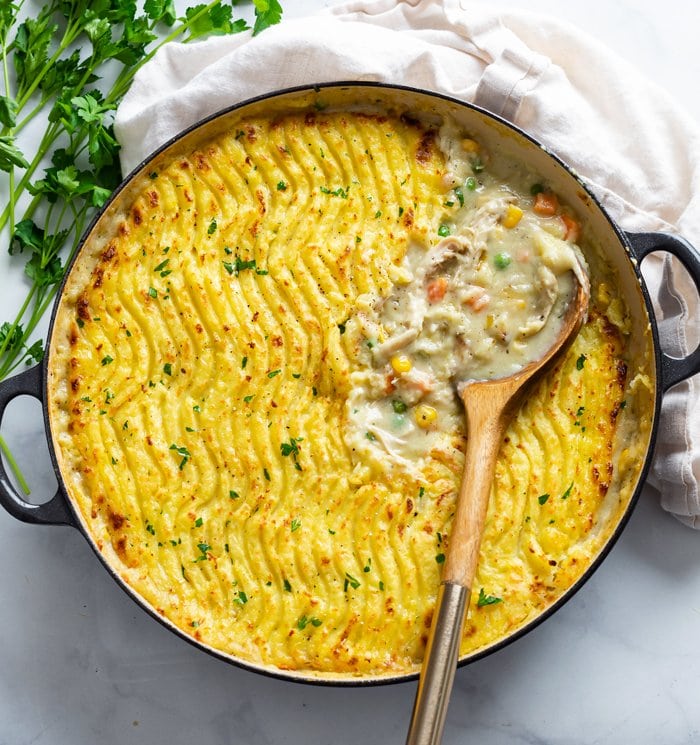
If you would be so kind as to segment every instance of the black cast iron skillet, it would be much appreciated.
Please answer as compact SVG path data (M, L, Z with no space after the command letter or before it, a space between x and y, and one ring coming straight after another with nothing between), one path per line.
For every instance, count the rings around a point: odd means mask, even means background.
M619 228L582 181L563 162L518 128L485 110L449 97L399 86L365 83L338 83L284 90L238 104L193 126L166 144L128 176L86 231L81 248L138 174L152 167L154 159L165 158L173 150L193 147L196 142L225 127L227 122L249 113L251 109L275 105L285 108L326 95L371 103L379 100L397 105L450 113L468 121L472 127L493 130L521 160L546 175L556 188L563 190L565 201L587 213L606 245L606 250L620 273L622 289L640 331L640 347L647 345L654 378L653 418L645 457L631 499L608 540L582 576L553 604L532 621L491 646L462 658L460 665L481 658L524 635L563 605L591 576L620 535L635 505L647 474L653 454L662 397L668 389L700 371L700 346L683 359L672 358L661 349L651 301L639 267L644 258L653 252L666 251L677 257L688 271L696 288L700 288L700 254L682 237L663 233L626 233ZM418 673L386 677L326 677L322 675L292 672L250 663L220 652L192 638L159 614L125 583L97 548L67 492L54 448L48 405L47 373L57 308L72 266L67 269L52 315L47 341L47 353L42 363L0 383L0 426L7 404L20 395L34 396L42 403L45 430L58 486L56 494L47 502L38 505L27 502L14 487L5 467L0 459L0 503L11 515L24 522L47 525L68 525L81 531L117 583L152 616L172 631L199 648L224 660L261 673L308 683L359 685L384 683L415 679Z

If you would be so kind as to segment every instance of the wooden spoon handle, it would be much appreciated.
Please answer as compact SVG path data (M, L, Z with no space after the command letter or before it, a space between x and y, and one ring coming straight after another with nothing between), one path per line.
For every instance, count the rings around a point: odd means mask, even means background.
M463 627L478 559L481 537L486 516L496 461L507 419L508 408L512 400L514 387L506 386L500 390L486 382L467 387L462 394L467 418L468 437L463 478L450 536L450 540L424 660L406 745L440 745L458 659Z
M467 420L468 435L463 476L455 514L450 533L448 550L442 576L442 581L458 584L470 590L476 570L483 531L495 469L496 462L506 423L505 409L509 401L497 400L480 383L465 389L463 396Z

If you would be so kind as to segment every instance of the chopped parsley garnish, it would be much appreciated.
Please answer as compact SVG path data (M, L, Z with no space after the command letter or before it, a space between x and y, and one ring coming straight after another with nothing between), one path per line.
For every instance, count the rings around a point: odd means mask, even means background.
M267 275L269 271L258 268L255 259L249 260L242 260L240 257L236 256L234 262L223 261L222 263L228 274L238 276L241 271L250 270L254 270L257 275Z
M150 287L148 291L148 295L153 298L157 298L158 296L157 290L155 288L151 287Z
M212 219L208 227L207 232L208 235L211 235L216 231L217 227L217 223L216 219Z
M348 573L346 572L345 576L344 585L344 591L347 591L348 587L355 589L359 588L360 584L359 580L358 580Z
M298 443L303 441L303 438L290 438L289 443L280 443L280 451L282 456L285 457L291 456L293 460L295 468L300 471L302 470L301 466L298 462L299 448Z
M194 405L193 407L193 411L197 413L201 413L201 407L198 405Z
M237 594L237 596L233 598L233 602L240 605L245 605L248 601L248 597L244 591L240 590Z
M419 487L419 492L418 494L419 498L423 497L425 493L425 488L422 486Z
M247 365L248 360L248 356L244 356L241 361L241 369L245 369Z
M290 438L290 443L281 443L280 448L282 456L287 456L291 455L296 456L299 452L298 444L297 443L301 442L304 438Z
M549 493L544 493L546 494L543 494L538 497L538 501L540 505L544 505L548 500L550 496Z
M334 190L331 190L326 187L321 186L320 190L322 193L346 199L348 198L349 186L344 189L341 186Z
M321 626L322 622L321 620L313 616L309 618L305 615L302 615L297 622L297 628L300 630L304 630L309 623L315 627Z
M101 362L102 366L105 366L113 362L113 358L108 355L103 358L102 358Z
M287 185L284 181L280 180L277 184L277 190L280 191L284 191L287 189Z
M292 592L292 587L289 581L285 578L283 581L283 587L286 592Z
M581 370L582 370L585 364L586 360L587 359L585 354L581 354L578 358L576 362L576 369L580 371Z
M166 259L156 266L153 271L157 273L158 272L164 272L165 268L168 264L169 262L169 258L166 258ZM160 275L163 276L163 274Z
M435 557L435 559L438 564L442 564L445 562L445 558L446 558L444 553L438 553Z
M377 219L381 217L382 215L382 213L379 209L375 214L375 219Z
M169 449L175 451L179 455L183 457L179 465L179 469L182 470L187 463L191 455L187 448L183 446L178 446L172 443Z
M341 335L345 333L346 329L346 327L345 323L339 323L341 324L337 324L337 325L339 332Z
M150 533L151 535L155 536L155 529L153 525L148 521L146 521L145 527L146 531Z
M252 394L245 396L244 399L243 399L245 403L249 403L253 400L254 396L254 394Z
M366 439L370 440L371 441L376 441L377 438L376 437L372 432L368 431L365 434Z
M466 188L470 191L475 191L477 187L477 180L473 177L468 177L465 182L465 184Z
M171 363L166 363L163 368L164 373L169 376L172 376L172 367Z
M269 378L273 378L281 373L281 369L277 369L271 371L267 373L267 377Z
M199 517L195 520L194 526L195 524L195 527L201 527L203 524L203 518Z
M198 543L197 546L200 551L200 555L194 560L194 564L201 561L207 560L208 556L208 553L211 549L211 545L204 543Z
M290 528L292 533L298 530L301 526L301 522L299 519L295 518L293 519L292 519Z
M396 399L391 402L393 411L398 414L404 414L407 410L407 405L401 400Z
M267 468L263 468L263 472L264 476L267 481L271 481L271 478Z
M572 489L574 485L574 482L571 482L571 483L562 495L562 497L561 498L565 500L566 499L570 496Z
M502 598L497 597L492 595L488 595L485 593L483 588L481 588L479 594L477 602L477 607L482 607L496 604L502 602Z
M230 490L229 493L229 497L234 500L240 498L240 495L234 490Z
M463 191L461 187L457 187L453 190L459 202L461 208L464 206L464 195Z

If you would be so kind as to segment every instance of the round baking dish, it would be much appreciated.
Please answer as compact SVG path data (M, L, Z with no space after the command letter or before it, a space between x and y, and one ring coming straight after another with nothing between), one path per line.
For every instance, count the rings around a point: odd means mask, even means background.
M320 96L336 105L396 108L435 117L452 117L472 133L502 142L507 153L539 174L580 215L598 244L602 245L619 283L612 291L622 297L630 313L629 364L641 368L652 379L648 421L626 426L625 436L636 430L643 459L637 464L622 507L604 543L577 581L535 618L491 644L462 657L460 665L475 660L519 638L558 609L582 586L607 554L627 522L642 487L652 457L662 396L670 387L700 371L700 347L683 359L672 358L661 350L651 302L638 265L650 252L667 251L679 258L689 272L696 286L700 286L700 257L695 249L680 237L664 234L630 234L619 228L579 178L564 163L522 131L497 116L469 104L437 94L402 87L369 84L339 83L285 90L236 105L196 125L168 143L127 177L88 229L81 245L81 251L108 225L131 198L131 188L135 180L181 152L191 151L202 141L234 126L241 118L265 111L312 110ZM13 486L4 466L0 462L0 502L10 514L22 521L40 524L70 525L82 533L113 578L145 610L172 631L210 654L251 670L301 682L346 685L389 683L416 678L417 671L397 674L345 675L299 670L286 670L230 655L192 637L162 615L121 577L119 570L97 545L85 518L70 495L59 455L50 410L52 356L56 340L56 317L75 262L68 268L52 316L44 362L0 384L0 420L9 401L22 394L33 396L42 401L46 434L59 487L55 496L44 504L34 505L26 502Z

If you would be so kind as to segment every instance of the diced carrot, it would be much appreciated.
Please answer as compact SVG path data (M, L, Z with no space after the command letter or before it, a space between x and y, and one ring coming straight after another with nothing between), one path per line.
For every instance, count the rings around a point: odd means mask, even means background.
M427 284L427 295L430 303L436 303L442 300L444 297L448 288L448 281L446 277L438 277Z
M533 209L535 213L541 216L551 216L555 215L559 207L558 199L554 193L544 191L538 193L535 198Z
M565 240L570 241L575 243L579 240L581 232L581 226L579 222L569 215L563 212L561 219L565 227L565 234L564 236Z
M388 374L386 377L385 393L388 395L392 393L396 390L395 379L392 374Z

